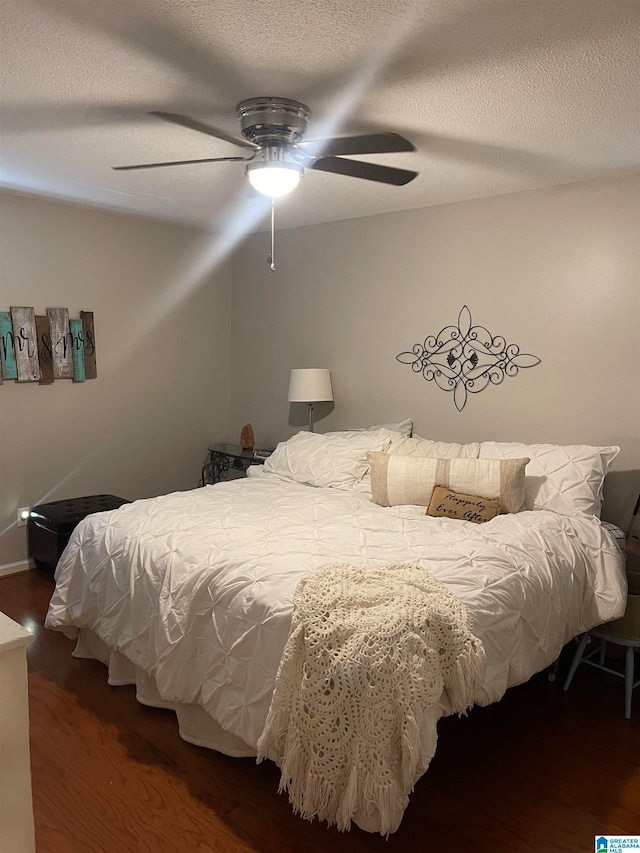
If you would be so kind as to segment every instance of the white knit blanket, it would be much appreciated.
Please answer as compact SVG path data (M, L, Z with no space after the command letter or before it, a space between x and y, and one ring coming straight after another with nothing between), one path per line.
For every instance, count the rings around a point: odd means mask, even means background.
M464 712L471 704L484 675L485 657L483 645L471 632L471 623L464 604L430 573L410 564L379 566L336 565L319 571L302 580L297 587L290 633L279 668L274 694L263 732L258 742L258 761L269 756L282 770L280 790L287 790L294 809L307 819L318 818L348 830L355 815L375 809L379 812L379 832L384 835L396 831L408 802L420 756L421 725L425 714L437 704L446 689L454 714Z

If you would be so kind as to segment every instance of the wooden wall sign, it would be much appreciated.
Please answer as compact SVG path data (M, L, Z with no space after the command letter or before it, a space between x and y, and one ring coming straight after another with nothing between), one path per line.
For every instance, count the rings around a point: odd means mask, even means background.
M73 378L72 347L68 308L47 308L47 315L49 319L54 379Z
M38 357L35 315L33 308L12 306L10 310L12 321L14 352L17 368L17 382L38 382L41 376Z
M81 319L70 319L70 327L72 350L73 382L85 382L84 344L83 327Z
M82 323L84 346L84 357L85 379L93 379L97 377L96 354L94 326L94 317L93 312L81 311L80 316Z
M0 312L0 362L2 366L2 374L4 379L17 379L17 368L14 351L13 340L13 328L10 312Z
M13 379L19 382L38 382L43 385L52 384L55 379L70 379L80 383L97 377L94 320L93 312L81 311L79 319L70 319L68 308L48 308L45 315L35 315L34 308L13 306L9 311L0 311L0 385L4 380Z
M53 369L53 360L51 348L49 318L45 315L36 315L36 327L38 346L38 353L41 375L40 384L45 385L52 384L54 380Z

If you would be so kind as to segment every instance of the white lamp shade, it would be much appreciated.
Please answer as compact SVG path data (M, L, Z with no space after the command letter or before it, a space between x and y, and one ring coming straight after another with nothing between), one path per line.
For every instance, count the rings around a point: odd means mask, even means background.
M326 401L333 401L333 395L330 370L326 369L292 369L290 373L290 379L288 397L288 402L303 402L308 403Z

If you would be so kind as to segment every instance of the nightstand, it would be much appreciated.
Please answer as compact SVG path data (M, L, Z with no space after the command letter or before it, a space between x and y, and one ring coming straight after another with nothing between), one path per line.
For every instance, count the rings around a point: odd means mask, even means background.
M267 455L259 456L255 455L268 452L257 449L243 449L240 445L223 444L214 444L209 447L209 452L211 475L211 480L213 484L220 482L225 474L231 469L246 471L251 466L263 464Z

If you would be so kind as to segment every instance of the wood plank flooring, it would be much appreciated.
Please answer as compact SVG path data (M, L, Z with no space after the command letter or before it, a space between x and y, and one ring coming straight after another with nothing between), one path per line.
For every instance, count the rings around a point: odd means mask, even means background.
M635 718L623 719L623 680L581 666L568 693L542 675L508 692L502 701L488 708L475 708L467 718L440 721L438 750L427 774L419 781L399 831L386 840L355 828L347 834L293 815L285 795L277 795L279 774L274 764L229 758L181 741L173 713L139 706L132 688L109 688L104 667L97 662L71 659L72 642L42 626L54 581L36 571L0 579L0 609L37 636L28 651L33 792L38 853L215 853L330 851L357 853L364 851L449 851L471 853L591 853L595 834L640 833L640 689L635 690Z

